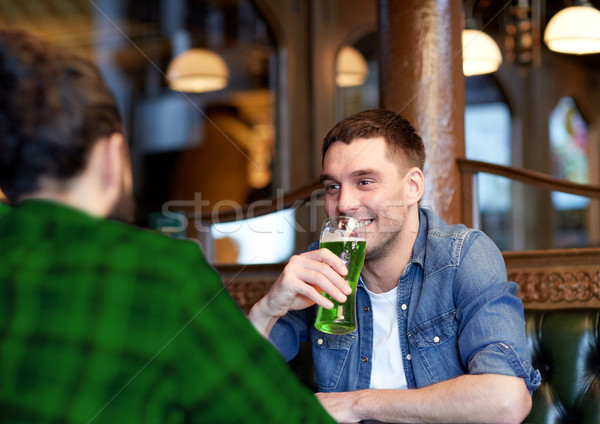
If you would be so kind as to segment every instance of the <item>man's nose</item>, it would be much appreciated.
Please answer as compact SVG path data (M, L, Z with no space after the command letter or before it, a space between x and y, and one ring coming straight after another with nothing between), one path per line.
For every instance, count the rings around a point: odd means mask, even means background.
M345 215L350 214L358 209L360 205L358 197L351 188L346 188L342 187L340 190L340 195L339 195L337 208L340 215Z

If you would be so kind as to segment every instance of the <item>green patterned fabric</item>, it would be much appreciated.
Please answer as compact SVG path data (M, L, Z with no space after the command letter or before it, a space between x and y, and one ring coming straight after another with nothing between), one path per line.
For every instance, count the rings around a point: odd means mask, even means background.
M8 213L11 209L9 205L1 201L0 202L0 216L1 216L6 213Z
M254 329L230 296L216 273L206 262L197 244L191 241L176 240L152 231L92 217L81 212L49 201L27 200L0 216L0 421L14 423L183 423L316 423L333 421L311 393L299 383L277 351Z

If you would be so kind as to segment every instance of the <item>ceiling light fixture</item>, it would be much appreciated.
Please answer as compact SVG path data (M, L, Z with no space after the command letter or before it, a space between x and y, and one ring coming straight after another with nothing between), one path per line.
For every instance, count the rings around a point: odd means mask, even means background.
M212 51L205 49L189 49L175 57L170 64L167 71L167 79L170 88L177 91L199 93L220 90L227 86L229 78L229 71L225 62L219 55Z
M350 46L343 46L340 50L337 56L336 65L336 86L343 87L358 86L364 84L365 81L368 75L368 67L365 57L357 50Z
M550 50L562 53L575 54L579 55L596 53L600 52L600 11L587 2L582 2L581 5L568 7L561 10L551 18L546 27L544 34L544 41Z
M499 48L496 42L488 35L482 31L471 29L465 29L462 33L463 75L470 76L490 73L496 71L502 63L502 56Z

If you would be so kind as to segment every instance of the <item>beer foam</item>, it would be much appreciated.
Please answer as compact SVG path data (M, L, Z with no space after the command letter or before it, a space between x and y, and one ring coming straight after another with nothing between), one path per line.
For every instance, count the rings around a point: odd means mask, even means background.
M335 232L334 233L328 232L324 232L321 237L320 242L347 242L366 241L366 237L358 237L344 236L339 233Z

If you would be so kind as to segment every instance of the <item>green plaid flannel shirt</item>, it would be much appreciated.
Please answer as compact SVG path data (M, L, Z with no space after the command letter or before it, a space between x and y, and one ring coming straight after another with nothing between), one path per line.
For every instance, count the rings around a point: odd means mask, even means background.
M9 205L1 201L0 202L0 216L1 216L6 213L8 213L11 209Z
M152 231L137 229L121 223L96 218L59 204L41 200L26 200L0 216L0 422L15 423L281 423L317 423L333 421L312 394L298 382L281 356L252 326L227 292L216 273L206 262L199 248L194 242L173 239Z

